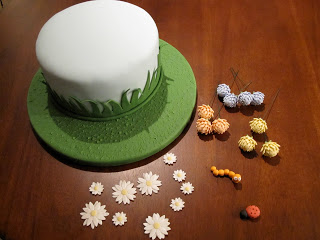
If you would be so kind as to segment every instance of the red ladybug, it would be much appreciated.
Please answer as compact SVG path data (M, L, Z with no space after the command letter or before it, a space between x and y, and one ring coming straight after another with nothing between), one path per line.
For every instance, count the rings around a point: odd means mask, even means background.
M257 206L253 205L251 205L246 208L246 209L241 211L240 213L240 217L243 219L245 219L249 217L249 218L254 219L258 218L260 215L260 210Z

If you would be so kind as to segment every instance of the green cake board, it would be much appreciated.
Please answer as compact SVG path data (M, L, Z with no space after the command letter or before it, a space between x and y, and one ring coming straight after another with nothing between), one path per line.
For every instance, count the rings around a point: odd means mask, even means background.
M160 86L150 101L144 105L138 110L128 115L116 119L105 121L88 121L74 118L65 114L57 109L48 95L47 89L40 69L35 75L32 81L29 89L27 102L29 117L34 130L45 143L58 152L81 164L97 166L113 166L127 164L144 159L162 150L177 138L190 120L196 101L196 81L192 70L188 62L179 51L169 44L162 40L160 40L161 61L164 73L166 77L163 78Z

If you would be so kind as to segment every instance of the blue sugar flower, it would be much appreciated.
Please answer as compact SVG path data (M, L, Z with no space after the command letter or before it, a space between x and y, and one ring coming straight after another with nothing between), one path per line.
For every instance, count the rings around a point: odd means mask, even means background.
M250 105L250 104L252 101L253 97L251 93L246 91L245 92L241 92L238 96L238 103L244 106L246 106Z
M253 92L252 96L253 98L251 102L251 105L260 105L262 104L264 100L264 96L265 96L263 93L258 91L259 92Z
M237 106L237 97L236 95L232 93L229 93L223 98L223 102L226 107L228 107L233 108Z
M217 93L219 97L224 97L231 91L229 86L226 84L219 84L217 88Z

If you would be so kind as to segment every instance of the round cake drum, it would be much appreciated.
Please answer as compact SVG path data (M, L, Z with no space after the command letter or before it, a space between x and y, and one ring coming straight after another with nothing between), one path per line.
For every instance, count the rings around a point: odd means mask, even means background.
M196 100L196 82L191 68L187 61L179 51L169 44L160 39L160 59L165 77L162 80L161 84L155 93L149 101L137 110L125 116L106 121L88 121L75 118L65 114L57 109L49 95L40 69L36 74L33 79L30 86L28 96L28 111L31 123L35 131L43 141L55 150L82 164L98 166L112 166L126 164L144 159L158 152L167 146L178 137L186 126L192 114Z

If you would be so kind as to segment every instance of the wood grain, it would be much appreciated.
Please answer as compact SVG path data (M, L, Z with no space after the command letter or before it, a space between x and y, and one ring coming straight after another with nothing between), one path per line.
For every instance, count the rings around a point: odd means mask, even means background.
M156 155L135 164L112 168L98 168L78 166L50 150L37 139L29 122L26 105L26 97L31 79L39 67L35 54L35 41L42 26L54 13L81 1L73 0L42 1L13 0L3 1L4 7L0 12L0 181L0 238L9 239L149 239L144 233L142 224L147 216L155 212L166 215L170 220L172 229L166 239L320 239L319 181L320 163L320 111L319 107L320 41L320 2L316 0L263 1L211 0L130 0L135 4L143 8L151 14L158 26L160 37L174 46L186 57L193 69L197 81L198 93L198 104L209 103L218 82L231 83L230 66L240 71L238 76L246 82L252 81L249 91L263 91L266 95L264 108L241 108L235 111L222 110L220 115L232 124L228 132L222 136L200 137L195 133L195 116L181 136L168 147ZM259 151L264 139L258 136L258 154L242 154L237 146L238 139L243 135L250 134L248 122L254 117L265 113L277 88L281 90L268 119L268 137L282 145L279 156L271 159L262 157ZM119 205L111 198L112 186L122 179L135 181L147 170L159 174L163 184L159 193L148 197L138 193L135 201L128 206ZM83 226L79 215L86 202L97 200L105 204L110 215L103 224L94 230ZM173 171L181 168L187 172L187 178L195 187L195 192L189 196L183 196L179 189L180 184L172 179ZM235 186L228 178L214 178L210 172L211 165L236 171L242 175L242 185ZM239 217L240 210L251 204L259 205L262 215L258 221L242 221ZM127 213L128 221L124 227L114 227L111 221L112 215L119 210ZM185 210L177 213L169 209L170 198L181 197L186 201ZM101 181L106 188L100 197L90 195L88 189L92 181ZM178 162L173 166L165 166L161 158L167 152L174 152L178 157ZM215 100L214 111L218 109L220 102Z

